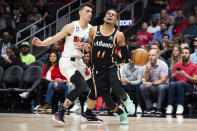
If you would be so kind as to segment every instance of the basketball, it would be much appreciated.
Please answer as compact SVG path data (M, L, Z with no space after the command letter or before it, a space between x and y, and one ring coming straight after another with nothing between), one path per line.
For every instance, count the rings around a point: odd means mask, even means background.
M132 59L133 57L133 63L134 61L135 65L141 66L145 65L148 61L149 58L148 53L145 49L139 48L141 49L136 49L133 53Z

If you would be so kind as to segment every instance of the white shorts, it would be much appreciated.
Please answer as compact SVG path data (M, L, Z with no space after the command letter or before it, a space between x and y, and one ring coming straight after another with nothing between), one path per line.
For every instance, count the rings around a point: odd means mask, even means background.
M75 61L71 61L71 58L69 57L61 57L59 61L59 66L61 74L66 77L69 82L70 80L70 78L74 75L76 70L77 70L81 73L85 80L87 80L91 78L91 73L90 69L88 69L82 58L75 58ZM87 69L89 70L89 73L90 71L89 75L87 75L85 74L86 70Z

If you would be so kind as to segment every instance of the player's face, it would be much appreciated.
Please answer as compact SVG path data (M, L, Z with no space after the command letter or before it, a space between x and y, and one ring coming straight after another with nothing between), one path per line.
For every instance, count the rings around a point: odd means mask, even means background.
M90 22L90 21L92 17L92 9L90 7L86 6L81 10L79 12L80 18L81 18L89 22Z
M116 24L118 20L117 17L117 13L115 11L111 10L109 10L106 14L104 18L104 22L108 24Z

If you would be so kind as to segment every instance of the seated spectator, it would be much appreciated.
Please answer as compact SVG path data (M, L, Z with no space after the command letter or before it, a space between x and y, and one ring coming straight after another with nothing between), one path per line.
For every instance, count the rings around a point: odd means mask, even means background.
M131 51L136 49L139 48L140 48L140 46L137 42L137 39L135 35L132 35L128 40L127 44L128 46L129 51L131 52Z
M48 85L47 93L45 99L45 105L40 108L39 110L45 111L50 110L52 109L51 105L52 99L54 95L54 91L63 91L64 89L65 93L65 97L64 98L66 99L68 95L68 82L66 78L59 72L61 77L59 78L55 78L55 81L54 82L50 82Z
M183 29L181 32L181 34L183 34L186 40L187 41L193 39L196 35L197 37L197 27L195 21L195 17L194 16L190 16L189 18L188 25L184 28Z
M122 66L120 70L121 74L121 81L126 92L133 91L135 91L136 95L137 105L136 113L142 113L142 111L141 106L140 106L142 102L140 90L140 85L142 81L143 67L137 66L133 63L132 56L132 52L129 61L130 62Z
M161 50L163 49L160 41L158 40L156 40L152 43L151 48L152 49L153 49L157 51L158 59L162 60L162 61L166 62L166 61L163 57L159 56L161 55Z
M23 62L24 62L27 66L33 62L35 62L36 61L35 56L34 56L28 52L30 51L30 46L29 42L23 42L21 45L21 49L20 58L22 61Z
M1 57L5 58L3 59L8 59L8 57L6 53L6 48L13 46L10 42L9 32L8 34L8 32L4 32L2 38L2 42L0 44L0 51Z
M160 13L160 18L158 22L159 26L161 23L165 23L167 26L169 22L168 19L168 13L166 9L162 9Z
M155 16L153 16L152 21L152 26L149 26L147 30L148 32L153 34L153 36L155 32L160 31L160 26L158 24L158 18Z
M184 108L184 93L187 92L192 92L194 89L193 85L197 80L197 69L196 71L197 66L192 62L190 60L190 48L186 47L182 50L182 62L178 62L177 65L176 63L173 69L173 73L171 77L172 80L175 80L171 82L168 89L168 104L166 112L166 114L172 114L173 110L173 104L175 96L176 93L177 95L177 107L176 114L183 114Z
M141 28L143 29L141 31L137 32L137 35L136 36L138 41L137 41L140 46L143 47L147 45L152 41L153 37L151 33L147 32L148 24L147 22L143 22Z
M17 55L17 51L15 47L9 47L7 48L6 49L6 53L8 57L8 59L5 59L6 63L6 67L8 68L15 65L22 67L24 70L26 67L25 63L23 63L19 57Z
M172 34L167 31L167 25L166 24L162 22L161 25L161 30L156 32L155 33L153 37L153 41L158 40L161 42L162 42L162 37L165 33L166 34L169 36L169 40L171 40L171 42L173 38Z
M167 45L169 42L169 35L165 34L162 36L162 44L163 50L167 50Z
M175 25L174 29L176 30L175 35L178 35L176 34L181 33L182 29L187 26L187 18L186 20L183 14L183 12L184 11L180 10L178 11L177 12L177 17L175 19Z
M21 98L28 98L30 95L30 97L34 96L35 97L36 95L36 101L34 102L38 105L35 108L35 110L38 110L41 106L41 104L43 92L47 90L47 86L48 87L50 82L54 82L55 78L61 78L59 67L58 62L59 64L59 55L57 53L53 52L51 54L50 52L50 56L49 54L47 65L46 63L45 65L42 72L41 77L37 82L36 80L36 84L35 84L30 88L28 92L24 92L20 94ZM50 104L49 102L48 104Z
M181 47L180 46L176 44L175 46L174 44L173 51L171 56L172 57L167 60L168 67L172 70L174 67L174 66L176 63L181 61L182 60L181 53Z
M169 33L172 33L170 34L175 35L176 32L175 27L175 17L173 16L169 16L168 21L169 21L168 25L168 29L167 29Z
M153 113L155 112L157 114L161 114L162 103L164 100L165 96L167 92L168 84L168 67L166 63L158 59L158 55L156 50L152 49L149 52L149 61L146 67L143 77L145 80L144 79L143 84L140 85L141 93L146 105L146 110L144 110L144 113L147 114ZM151 93L152 93L155 92L157 93L157 98L156 111L154 111L153 107L153 103L150 97Z
M193 44L195 51L194 49L194 53L191 54L190 59L193 63L197 64L197 35L195 38L194 36Z

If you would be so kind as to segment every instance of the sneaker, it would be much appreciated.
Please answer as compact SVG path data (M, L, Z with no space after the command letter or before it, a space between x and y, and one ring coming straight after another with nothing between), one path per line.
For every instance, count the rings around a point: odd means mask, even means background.
M86 114L85 112L83 116L82 114L81 121L84 122L103 122L103 120L98 118L97 118L95 114L90 115L86 115Z
M29 94L28 92L24 92L18 95L20 96L20 97L24 99L28 98Z
M41 105L37 105L34 109L34 111L38 111L40 109Z
M159 109L157 108L155 112L155 114L162 114L161 109Z
M127 93L127 97L126 101L121 100L124 105L126 108L129 114L132 115L135 113L135 106L133 102L134 101L131 101L129 96Z
M154 109L152 108L146 108L148 109L144 110L144 114L149 114L154 113Z
M120 125L128 125L128 117L127 116L128 114L124 111L124 113L122 113L121 115L119 115L119 118L120 118ZM124 109L123 109L124 110Z
M61 124L64 124L65 123L64 118L64 114L63 114L58 111L59 112L56 112L52 118L52 120L53 120Z
M142 114L142 110L140 106L137 106L136 113L138 114Z
M38 109L41 111L52 111L52 107L50 105L46 104L40 108Z
M178 115L182 115L184 110L184 107L182 105L178 105L177 108L176 114Z
M169 115L171 115L173 111L173 106L172 105L168 105L166 110L166 114Z

